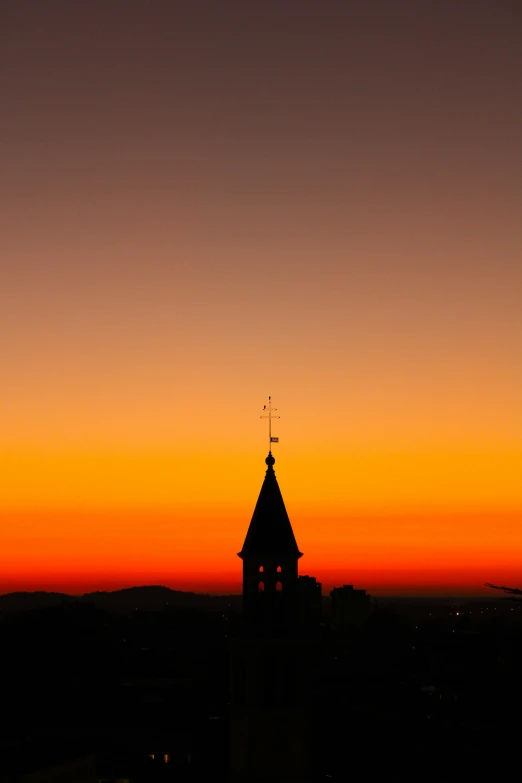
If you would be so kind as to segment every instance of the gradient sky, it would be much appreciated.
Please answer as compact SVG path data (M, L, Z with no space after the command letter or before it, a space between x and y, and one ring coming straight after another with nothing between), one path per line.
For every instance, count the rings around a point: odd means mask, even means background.
M197 0L3 0L0 21L0 359L0 589L61 589L75 592L148 583L215 592L240 589L240 550L264 473L268 433L258 417L269 393L279 409L276 471L303 557L299 567L330 586L349 582L374 592L481 592L484 581L522 585L522 7L518 0L332 0L238 1Z

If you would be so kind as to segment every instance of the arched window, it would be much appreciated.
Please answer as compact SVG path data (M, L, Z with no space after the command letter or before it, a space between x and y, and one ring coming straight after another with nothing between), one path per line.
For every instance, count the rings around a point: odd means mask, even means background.
M281 573L282 571L282 567L279 565L276 570L277 573Z
M259 571L260 573L264 572L264 568L262 564L260 567L259 565Z
M264 584L263 582L259 582L258 587L258 592L264 592Z
M280 581L279 580L276 584L276 591L282 591L282 582Z

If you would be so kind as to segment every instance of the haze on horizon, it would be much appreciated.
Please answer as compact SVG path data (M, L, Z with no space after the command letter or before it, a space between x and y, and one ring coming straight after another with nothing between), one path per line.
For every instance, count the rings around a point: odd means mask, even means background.
M520 584L522 532L522 368L522 231L522 7L511 0L318 2L152 2L113 0L78 3L6 1L0 32L2 106L0 343L3 373L0 412L0 591L23 589L93 590L149 583L216 592L240 589L239 551L263 477L267 430L258 417L269 393L279 409L275 468L300 548L302 573L312 573L327 586L350 581L373 592L483 592L483 583Z

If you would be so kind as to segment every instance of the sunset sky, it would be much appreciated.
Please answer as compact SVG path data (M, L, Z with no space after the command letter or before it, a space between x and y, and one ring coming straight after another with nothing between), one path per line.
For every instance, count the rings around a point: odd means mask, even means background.
M334 584L352 583L373 593L484 593L484 581L522 586L522 4L516 0L248 0L3 0L0 24L0 359L0 590L49 589L73 592L147 584L215 592L240 591L240 550L264 475L268 427L259 417L270 393L281 417L274 425L277 475L301 552L300 572L316 575L328 592Z

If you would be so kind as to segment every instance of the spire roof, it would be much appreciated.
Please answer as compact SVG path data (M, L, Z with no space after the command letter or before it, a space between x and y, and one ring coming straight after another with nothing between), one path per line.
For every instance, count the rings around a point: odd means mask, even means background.
M242 549L239 554L240 558L255 556L264 557L269 556L284 556L301 557L283 499L274 471L275 460L270 451L265 461L267 465L267 470Z

